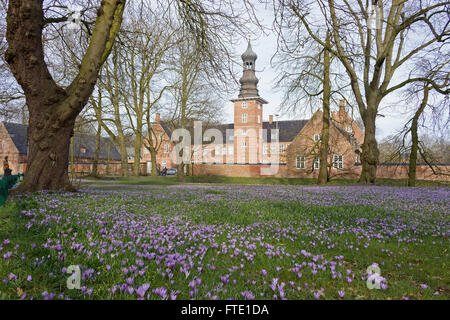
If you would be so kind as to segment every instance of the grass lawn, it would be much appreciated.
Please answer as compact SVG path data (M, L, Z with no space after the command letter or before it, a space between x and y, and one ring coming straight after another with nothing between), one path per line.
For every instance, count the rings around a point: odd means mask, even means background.
M259 178L237 177L229 177L204 175L206 176L190 176L186 177L186 183L201 183L230 184L253 184L276 185L316 185L317 180L312 178L289 178L267 177ZM82 178L96 184L109 184L113 181L118 184L139 185L171 185L180 184L180 181L174 176L159 177L145 176L138 177L105 177L96 178L90 177ZM397 186L407 186L407 179L378 179L376 185ZM444 181L417 180L416 185L420 187L439 186L445 186L450 187L450 181ZM357 179L332 179L329 183L329 185L352 185L357 184Z
M115 187L87 186L78 193L58 193L42 192L10 199L5 207L0 209L0 299L228 299L449 299L449 204L450 192L447 187L409 188L386 186L329 186L325 187L280 185L155 185L151 186ZM78 264L81 268L81 288L72 290L66 288L67 267ZM380 289L368 289L367 284L367 268L374 264L380 268Z

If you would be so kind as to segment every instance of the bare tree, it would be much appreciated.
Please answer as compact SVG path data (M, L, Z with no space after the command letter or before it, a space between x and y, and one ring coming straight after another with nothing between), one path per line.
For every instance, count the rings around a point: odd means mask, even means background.
M298 17L309 34L315 41L332 52L340 61L344 67L351 81L351 85L365 128L365 134L361 158L363 164L360 182L365 183L375 183L379 152L375 134L375 121L378 114L378 108L383 98L414 81L431 81L419 75L391 83L395 74L400 76L399 70L406 69L409 61L416 55L439 42L447 41L450 34L448 14L449 1L420 1L394 0L389 2L374 0L364 2L360 0L345 0L337 2L333 0L318 0L310 3L300 0L281 0L278 7ZM325 28L332 31L334 49L326 44L318 35L318 31ZM428 32L415 33L419 28ZM375 25L370 24L373 19Z

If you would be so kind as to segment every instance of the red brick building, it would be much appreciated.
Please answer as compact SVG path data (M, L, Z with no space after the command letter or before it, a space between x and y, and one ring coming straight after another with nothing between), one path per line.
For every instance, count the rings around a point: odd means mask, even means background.
M13 174L18 173L26 172L28 149L28 126L22 124L6 122L0 122L0 161L8 156L9 165ZM69 157L73 149L73 158L74 172L81 173L91 173L95 149L95 136L87 135L75 135L73 139L73 146L70 147ZM120 174L120 163L121 157L119 152L109 138L102 138L100 142L99 165L98 164L99 174L106 174L106 170L111 174ZM71 164L69 159L69 173L71 169ZM3 169L0 169L0 174L3 174Z
M194 166L194 173L205 174L222 174L236 176L249 175L254 176L258 166L266 167L271 163L280 165L277 175L286 176L313 176L317 174L319 168L317 159L322 125L320 109L309 119L297 120L274 121L273 115L268 115L269 121L263 121L263 108L268 102L260 96L257 88L258 80L255 74L255 62L258 56L253 51L249 41L247 50L242 54L243 66L243 75L240 81L241 87L238 97L231 100L234 104L234 123L216 125L209 129L203 128L202 144L193 144L194 128L187 128L191 135L191 162ZM364 133L345 111L345 104L342 100L338 112L332 114L332 122L330 130L330 157L329 162L336 166L330 171L336 175L352 171L356 162L359 162L360 146L363 141ZM172 152L174 144L171 140L172 133L174 128L164 121L160 121L160 117L157 113L156 120L152 125L154 146L159 146L156 159L158 168L168 168L177 166ZM142 161L147 163L149 169L151 159L150 154L143 145L142 154ZM212 165L218 166L212 171ZM208 139L209 135L215 139Z

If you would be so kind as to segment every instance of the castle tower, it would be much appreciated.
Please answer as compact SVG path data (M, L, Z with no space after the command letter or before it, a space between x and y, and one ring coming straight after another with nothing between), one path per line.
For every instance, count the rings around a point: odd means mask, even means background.
M234 162L241 163L256 163L261 162L259 156L262 152L262 142L263 104L269 103L260 97L257 88L258 80L255 74L255 62L257 58L256 54L252 49L251 44L249 39L247 50L241 56L243 63L243 74L240 80L241 87L239 93L238 98L230 100L234 103Z

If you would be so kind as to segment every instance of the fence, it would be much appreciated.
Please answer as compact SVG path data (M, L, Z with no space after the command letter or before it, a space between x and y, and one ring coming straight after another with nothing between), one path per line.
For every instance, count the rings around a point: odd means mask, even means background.
M4 206L5 203L8 195L8 190L12 188L20 179L20 177L23 177L24 175L22 172L21 174L5 176L0 180L0 206Z

